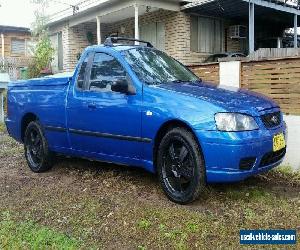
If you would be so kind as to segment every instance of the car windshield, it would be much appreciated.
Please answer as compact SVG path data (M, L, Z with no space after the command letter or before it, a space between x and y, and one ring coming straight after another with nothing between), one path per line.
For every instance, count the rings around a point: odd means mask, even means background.
M123 53L126 60L130 65L136 74L140 81L144 82L147 84L154 85L171 83L192 82L196 82L201 80L198 77L176 60L170 57L165 53L158 50L153 49L145 47L146 48L136 48L128 50Z

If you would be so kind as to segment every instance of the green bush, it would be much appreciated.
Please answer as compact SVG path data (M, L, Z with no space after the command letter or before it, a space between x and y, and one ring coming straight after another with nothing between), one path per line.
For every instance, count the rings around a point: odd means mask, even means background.
M4 123L0 122L0 131L1 133L5 132L6 128Z
M35 48L34 58L31 64L29 65L28 70L28 77L31 78L39 77L41 73L41 71L45 69L50 67L50 64L53 59L54 52L54 48L52 48L50 38L46 35L42 35L39 39L36 49Z

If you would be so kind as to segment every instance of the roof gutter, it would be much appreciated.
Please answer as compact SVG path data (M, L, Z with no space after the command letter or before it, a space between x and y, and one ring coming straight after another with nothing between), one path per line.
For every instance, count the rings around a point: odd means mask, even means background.
M289 5L289 4L282 5L275 2L270 1L266 0L241 0L239 1L248 3L250 2L255 4L256 5L268 8L273 9L284 12L300 15L300 11L298 8L298 6ZM181 10L187 10L203 5L214 2L218 3L218 0L197 0L193 2L185 5L181 7Z

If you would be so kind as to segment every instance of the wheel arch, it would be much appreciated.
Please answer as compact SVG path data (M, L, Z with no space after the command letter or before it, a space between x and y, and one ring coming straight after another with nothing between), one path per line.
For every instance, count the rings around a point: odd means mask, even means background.
M22 118L21 123L21 138L22 142L24 142L25 132L27 127L30 122L38 120L38 119L37 115L31 112L26 113Z
M156 171L157 165L157 156L159 145L161 141L164 136L170 129L178 127L180 128L184 128L191 132L195 139L197 143L203 158L204 161L204 157L201 145L200 144L199 140L191 126L185 122L180 120L174 119L172 120L170 120L161 125L161 126L156 134L154 141L153 148L153 162L155 171Z

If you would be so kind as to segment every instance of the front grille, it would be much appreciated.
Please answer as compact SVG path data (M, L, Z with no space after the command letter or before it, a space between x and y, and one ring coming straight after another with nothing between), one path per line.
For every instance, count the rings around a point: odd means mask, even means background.
M286 148L283 149L276 152L270 152L264 155L260 163L260 167L264 167L270 165L279 161L285 156L286 152Z
M261 116L261 119L264 124L266 128L273 128L279 126L281 123L281 112L276 112L267 114Z

